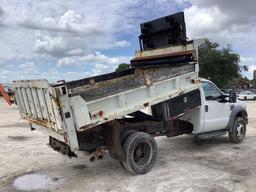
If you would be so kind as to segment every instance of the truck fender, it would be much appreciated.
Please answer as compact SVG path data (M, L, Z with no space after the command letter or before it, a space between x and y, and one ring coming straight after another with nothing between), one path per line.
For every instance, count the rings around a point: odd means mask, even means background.
M244 107L237 105L239 106L235 106L232 111L230 115L229 121L227 127L227 131L230 131L228 132L232 131L233 126L234 122L237 117L241 117L245 119L246 121L246 125L248 122L248 116L247 112Z

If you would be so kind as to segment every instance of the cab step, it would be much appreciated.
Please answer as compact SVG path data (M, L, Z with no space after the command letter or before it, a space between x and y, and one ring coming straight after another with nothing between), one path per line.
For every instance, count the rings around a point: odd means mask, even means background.
M197 134L196 137L198 139L206 140L207 139L214 137L220 136L225 134L228 132L225 130L217 130L219 131L214 131L203 133Z

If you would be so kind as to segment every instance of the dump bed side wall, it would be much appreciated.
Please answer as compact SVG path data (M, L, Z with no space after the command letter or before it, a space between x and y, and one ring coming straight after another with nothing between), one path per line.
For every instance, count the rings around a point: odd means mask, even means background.
M177 66L167 67L160 67L144 69L137 69L135 74L131 74L127 76L116 78L102 82L95 83L91 85L89 84L75 88L69 90L70 96L80 95L86 102L88 102L109 96L123 92L128 90L135 89L141 87L145 85L145 77L150 77L150 81L154 83L175 77L181 75L193 72L195 71L195 64L181 64Z
M165 80L159 81L148 86L146 85L137 88L124 91L120 93L87 102L82 95L76 95L70 97L70 101L75 120L76 127L78 131L80 131L94 127L101 124L123 116L136 111L148 109L151 110L151 106L156 104L178 96L179 95L198 89L200 85L194 82L195 79L197 79L197 72L191 72L186 74L171 78Z

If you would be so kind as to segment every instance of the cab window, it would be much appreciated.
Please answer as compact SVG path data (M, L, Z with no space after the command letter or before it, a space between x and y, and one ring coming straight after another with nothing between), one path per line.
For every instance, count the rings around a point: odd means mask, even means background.
M218 88L213 84L210 82L202 82L202 86L204 93L206 101L207 100L215 100L221 96L222 94Z

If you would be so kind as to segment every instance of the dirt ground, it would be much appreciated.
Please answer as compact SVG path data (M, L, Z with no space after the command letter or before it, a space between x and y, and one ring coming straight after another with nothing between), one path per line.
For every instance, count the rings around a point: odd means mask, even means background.
M249 115L249 122L246 140L241 144L235 144L231 143L226 135L219 137L210 139L206 141L196 142L193 136L182 136L174 138L159 137L157 140L159 150L157 162L152 170L145 175L134 176L124 171L118 162L112 159L107 154L102 161L89 162L89 155L84 154L80 154L79 158L69 159L54 151L47 146L48 141L48 137L37 131L30 131L27 122L21 119L15 106L9 106L0 100L0 192L11 191L78 191L84 192L87 191L117 191L128 192L143 191L148 192L159 191L190 192L256 192L256 101L247 101L247 107ZM41 189L38 189L38 183L41 184Z

